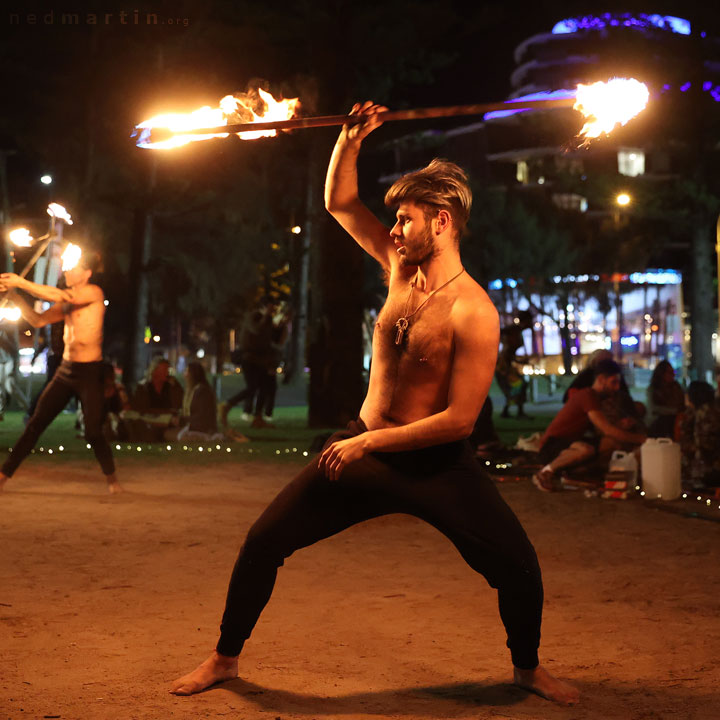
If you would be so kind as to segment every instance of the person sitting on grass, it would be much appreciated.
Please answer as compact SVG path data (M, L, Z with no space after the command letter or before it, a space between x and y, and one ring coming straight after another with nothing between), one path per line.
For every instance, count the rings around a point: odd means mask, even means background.
M131 399L131 409L122 413L130 441L155 442L164 440L164 431L171 427L174 416L179 415L183 400L183 388L176 378L171 375L169 361L161 356L155 356L147 371L145 380L139 383Z
M619 365L611 360L602 360L595 365L595 376L592 386L571 393L567 403L562 407L541 438L539 454L544 466L531 480L541 490L548 492L555 489L557 471L572 466L596 456L599 452L615 449L621 445L637 446L647 438L644 433L632 432L612 423L601 409L602 399L618 393L621 382L621 370ZM588 433L595 428L599 434L594 437Z
M216 396L207 379L205 371L201 363L194 361L189 363L185 371L186 390L184 396L181 416L174 416L171 422L173 426L165 430L164 437L167 441L207 442L224 439L224 435L218 432Z
M648 434L652 437L660 437L673 438L675 424L678 414L682 412L685 406L685 395L682 387L675 378L675 372L671 364L666 360L661 360L654 369L647 391L648 425Z

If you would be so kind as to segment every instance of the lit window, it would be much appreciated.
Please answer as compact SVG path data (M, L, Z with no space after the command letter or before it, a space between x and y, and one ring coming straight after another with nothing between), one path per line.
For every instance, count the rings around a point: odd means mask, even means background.
M523 160L517 162L516 169L516 178L519 183L524 184L529 184L529 170L528 163Z
M626 148L618 150L618 172L623 175L631 177L642 175L645 173L645 155L644 151L639 149Z
M555 205L561 209L580 212L586 212L588 208L588 203L586 198L580 195L572 193L556 193L552 195L552 200Z

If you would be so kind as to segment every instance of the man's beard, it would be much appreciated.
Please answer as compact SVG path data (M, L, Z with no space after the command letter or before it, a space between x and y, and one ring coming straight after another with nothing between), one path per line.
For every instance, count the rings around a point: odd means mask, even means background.
M400 262L401 266L419 266L431 259L435 253L435 244L429 223L426 223L421 237L416 242L417 244L411 249L405 244L405 254L400 256Z

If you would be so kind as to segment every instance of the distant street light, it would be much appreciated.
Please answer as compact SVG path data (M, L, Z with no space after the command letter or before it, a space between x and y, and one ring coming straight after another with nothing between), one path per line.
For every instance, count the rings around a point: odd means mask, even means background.
M40 179L41 183L45 185L50 185L53 181L53 179L51 175L45 174Z
M296 235L301 233L301 227L297 225L296 225L291 228L291 232Z
M632 200L631 196L628 194L623 192L616 196L616 203L620 206L624 207L629 205Z

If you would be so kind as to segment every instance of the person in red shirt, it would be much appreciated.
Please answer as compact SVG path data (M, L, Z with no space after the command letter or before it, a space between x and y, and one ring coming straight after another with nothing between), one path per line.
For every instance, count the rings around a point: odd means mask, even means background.
M545 466L533 476L532 481L542 491L553 491L557 471L593 457L598 452L598 442L605 436L620 442L637 445L645 441L645 435L624 430L611 423L601 409L601 399L618 392L621 384L621 370L619 365L611 360L604 360L596 364L593 383L591 387L578 390L570 394L567 402L552 421L540 441L540 457ZM593 438L586 435L595 427L600 437Z

